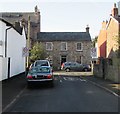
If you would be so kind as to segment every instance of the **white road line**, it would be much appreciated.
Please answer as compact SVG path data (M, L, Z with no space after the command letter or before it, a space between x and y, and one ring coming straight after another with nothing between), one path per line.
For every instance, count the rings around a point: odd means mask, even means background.
M9 108L20 96L24 91L26 89L26 85L23 90L21 90L19 94L6 106L2 111L3 112Z
M80 81L85 81L86 83L86 80L85 79L81 79L80 77Z
M65 77L62 78L65 80L67 80L67 78Z
M62 83L62 80L59 81Z

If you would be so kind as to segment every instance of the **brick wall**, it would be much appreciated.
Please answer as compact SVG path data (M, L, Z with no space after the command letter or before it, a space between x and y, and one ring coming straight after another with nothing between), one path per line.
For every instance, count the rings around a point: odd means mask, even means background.
M118 46L117 39L119 31L118 21L113 18L111 18L109 25L107 29L107 57L109 58L117 56L116 55L116 51L118 50Z
M102 23L102 27L99 34L97 44L98 42L98 57L104 57L105 59L106 55L106 42L107 38L106 29L107 21L105 22L104 20Z

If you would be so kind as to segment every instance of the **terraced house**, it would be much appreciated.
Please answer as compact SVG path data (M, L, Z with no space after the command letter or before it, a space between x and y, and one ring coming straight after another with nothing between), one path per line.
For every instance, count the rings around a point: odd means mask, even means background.
M47 58L51 61L52 61L54 68L58 70L63 62L70 61L76 61L82 64L90 64L91 62L91 52L90 54L91 46L91 37L89 31L89 27L87 27L86 30L86 32L42 32L38 33L37 38L39 43L40 41L42 45L43 46L47 53Z

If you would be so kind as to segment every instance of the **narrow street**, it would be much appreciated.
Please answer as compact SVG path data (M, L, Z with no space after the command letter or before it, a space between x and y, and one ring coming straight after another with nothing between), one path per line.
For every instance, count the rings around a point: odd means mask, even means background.
M57 75L56 77L55 75L54 87L49 87L49 86L45 84L46 85L39 84L41 85L35 85L31 88L27 88L27 84L26 84L24 89L23 89L21 94L17 96L10 105L6 108L5 112L118 112L118 97L115 96L111 94L103 89L96 86L88 81L82 77L69 76L65 76Z
M1 2L0 15L0 35L1 33L0 42L0 114L10 114L17 113L22 114L50 112L82 112L104 112L116 114L120 112L119 104L120 100L120 1L102 2L90 0L82 3L80 0L71 0L57 1L41 0L37 1L33 0L21 0L17 2L5 0Z

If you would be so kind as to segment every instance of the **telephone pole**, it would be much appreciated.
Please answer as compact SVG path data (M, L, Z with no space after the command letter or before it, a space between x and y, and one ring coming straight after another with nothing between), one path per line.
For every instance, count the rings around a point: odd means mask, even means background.
M27 37L27 43L28 55L26 59L27 59L27 65L26 65L28 69L29 65L29 56L30 44L30 16L28 16L28 24Z

